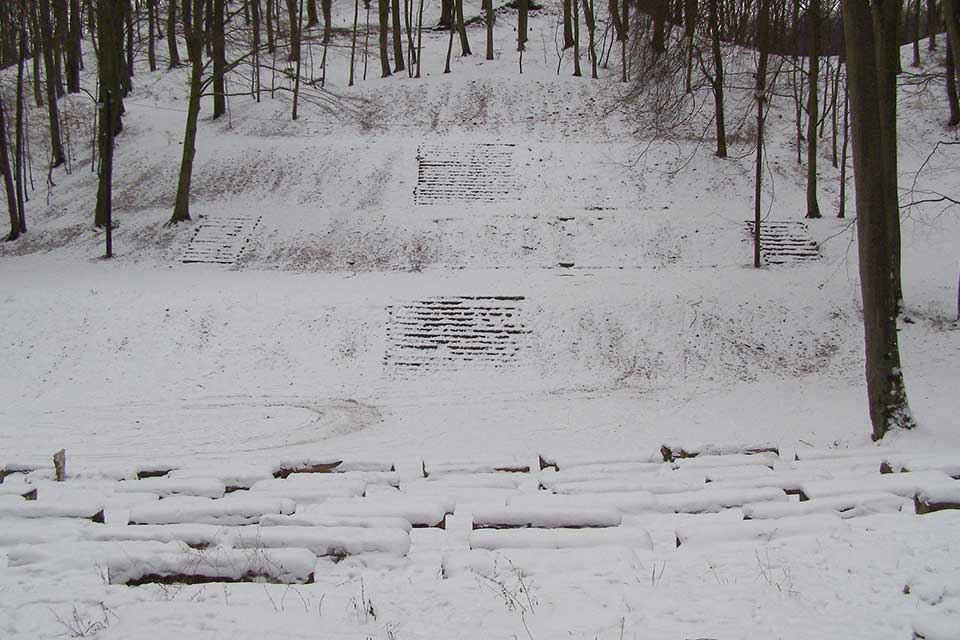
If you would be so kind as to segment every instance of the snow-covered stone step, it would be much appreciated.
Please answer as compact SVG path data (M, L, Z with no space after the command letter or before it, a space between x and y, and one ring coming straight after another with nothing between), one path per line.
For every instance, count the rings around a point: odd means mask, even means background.
M231 549L217 547L203 550L181 549L172 546L161 551L143 551L133 550L121 556L111 558L107 566L109 584L120 584L132 586L150 583L186 583L190 584L212 582L269 582L283 584L299 584L312 583L317 560L315 555L307 549L298 548L270 549Z
M284 526L350 527L357 528L371 528L376 529L391 528L409 532L412 528L411 522L402 518L392 517L361 517L312 514L299 511L289 515L279 515L270 514L262 516L259 523L260 527Z
M867 493L852 494L821 498L799 502L770 502L743 504L744 519L774 519L822 513L834 513L845 519L878 513L896 512L901 510L905 503L905 499L892 493L871 492Z
M244 495L235 493L221 499L185 496L172 497L154 503L137 506L130 510L129 524L164 524L197 523L229 525L256 524L264 514L293 514L297 505L291 500L268 496Z
M25 500L19 496L12 495L0 496L0 518L44 519L49 518L72 518L88 520L100 524L104 523L104 505L102 501L82 500L67 502L36 500Z
M902 497L911 498L925 490L937 489L941 487L953 488L958 481L939 471L918 472L893 474L876 474L866 477L850 479L813 480L802 484L800 488L801 500L867 492L881 492L892 493Z
M893 473L927 471L940 471L956 479L960 479L960 452L951 452L953 453L898 454L883 457L880 468L881 473Z
M475 507L472 512L473 529L541 528L545 529L564 528L599 528L619 526L623 520L620 512L611 508L595 507L591 508L549 507L545 506L539 507L510 505L506 507Z
M815 514L810 515L764 520L748 520L706 524L699 523L676 528L675 533L677 547L711 547L717 544L727 542L751 542L768 543L774 540L790 537L809 535L817 536L822 535L827 536L836 532L849 529L849 525L836 514Z
M470 549L485 549L490 550L528 548L555 549L604 547L613 546L649 550L653 550L653 543L648 531L639 528L614 527L599 529L548 529L474 530L469 537Z
M219 498L224 496L227 487L223 482L210 478L185 478L151 477L143 479L122 481L116 484L114 488L115 492L122 493L154 494L165 497L172 496L187 496L211 498Z
M453 499L437 497L421 498L414 496L399 495L391 498L380 497L374 498L340 499L335 498L319 504L302 506L297 512L298 516L302 514L309 517L320 516L379 517L389 517L406 519L413 527L420 528L432 527L443 528L446 516L454 513L457 504Z
M926 485L919 488L915 496L915 503L916 513L923 514L949 509L960 509L960 480L949 483L941 483ZM916 472L903 475L915 475L923 472Z
M733 455L737 454L746 455L760 453L770 453L779 456L779 447L773 443L740 444L736 443L725 444L668 442L662 445L660 451L664 462L672 462L677 459L698 457L702 455L707 456Z

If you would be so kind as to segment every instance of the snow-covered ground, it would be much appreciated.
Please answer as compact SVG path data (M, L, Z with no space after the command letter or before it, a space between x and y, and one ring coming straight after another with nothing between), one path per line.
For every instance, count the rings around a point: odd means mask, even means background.
M651 141L641 117L623 104L615 53L599 81L572 77L569 51L557 76L554 8L532 16L529 46L518 74L513 12L500 13L495 61L454 57L452 74L441 74L447 35L424 32L424 79L380 78L372 46L368 79L346 87L350 40L341 33L330 51L325 94L309 90L298 121L290 121L290 93L231 98L228 118L201 121L192 205L195 222L168 229L181 149L186 71L138 72L117 149L115 259L101 261L103 234L91 230L96 178L89 163L88 99L68 97L67 120L76 119L72 173L53 172L54 187L39 187L28 208L29 234L1 247L0 463L48 464L53 451L65 447L72 482L58 488L36 472L40 512L27 514L19 496L0 494L0 636L18 639L93 633L102 638L220 637L471 638L816 637L857 638L956 637L960 624L960 557L955 510L917 516L884 493L849 519L809 512L771 526L745 524L743 501L716 513L686 514L705 494L665 499L562 496L556 507L565 518L624 518L620 527L521 538L527 532L470 531L474 500L486 506L485 517L503 520L507 502L538 498L537 455L564 460L649 460L663 443L777 444L776 473L796 473L808 482L843 473L792 462L792 451L868 448L869 465L846 469L871 493L879 460L893 451L960 452L956 394L960 373L956 296L960 219L937 203L904 208L903 285L910 319L900 333L907 387L921 429L871 446L862 370L862 337L854 228L836 215L838 172L830 167L828 135L821 160L823 218L806 225L822 256L814 261L755 270L744 221L752 216L752 154L748 92L731 90L732 159L716 160L696 123ZM317 489L263 487L272 510L238 500L211 508L212 496L158 498L156 485L126 494L115 485L140 469L206 469L207 492L243 479L264 482L274 468L297 459L367 461L396 465L400 489L365 478L363 507L337 506L356 491L298 507L290 530L329 524L324 539L295 531L269 545L327 549L346 538L379 549L337 562L319 559L312 584L114 585L107 574L200 559L224 577L241 562L303 570L303 554L267 557L277 549L238 550L252 533L219 530L256 511L282 521L293 495L317 497ZM900 99L901 177L904 204L932 189L957 195L956 147L943 147L915 177L937 140L951 140L940 83L904 86ZM469 328L494 330L513 355L479 365L460 356L404 368L403 322L429 329L432 306L469 306ZM417 165L477 151L502 154L488 176L511 186L492 201L425 204ZM792 104L781 98L769 120L768 220L800 221L804 213L804 174L792 145ZM181 263L199 225L220 218L244 218L253 231L235 266ZM604 492L670 495L706 478L658 465L659 484L638 489L637 469L612 465L570 480L606 482ZM428 466L460 461L532 465L520 487L501 486L500 474L468 474L462 485L417 477ZM374 516L428 518L452 496L458 506L445 529L413 529L406 543L383 521L380 534L342 533ZM119 528L140 495L153 522L179 512L189 529L130 541ZM182 548L188 538L236 547L219 559ZM108 508L105 526L77 519L91 505ZM338 25L352 19L352 4L334 2ZM482 52L482 29L472 28L473 51ZM553 518L527 503L523 517ZM756 481L739 466L728 481ZM551 548L488 551L506 545ZM27 481L14 474L0 488Z

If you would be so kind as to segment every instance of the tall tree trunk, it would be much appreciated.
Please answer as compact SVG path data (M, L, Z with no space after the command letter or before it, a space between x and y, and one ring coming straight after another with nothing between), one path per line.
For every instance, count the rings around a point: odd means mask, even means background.
M441 0L441 13L437 27L449 28L455 19L454 0Z
M598 79L597 66L597 56L595 44L595 30L596 24L595 20L593 0L583 0L583 6L585 22L588 32L588 51L591 63L591 79Z
M352 33L350 58L349 79L348 86L354 86L354 72L355 64L354 66L356 48L357 32L359 9L359 0L355 0L355 8Z
M53 37L50 19L50 9L49 0L39 0L40 22L40 28L43 41L43 55L45 74L45 81L51 148L51 155L50 159L52 167L59 167L66 162L62 139L57 98L56 81L55 49L52 45Z
M166 35L169 61L168 68L172 69L181 66L175 31L177 2L174 0L168 0L168 7L167 30Z
M418 0L417 40L416 74L415 75L416 79L421 77L422 49L422 33L423 11L423 0Z
M153 72L157 71L155 48L155 32L156 28L155 21L155 4L156 0L146 0L148 16L148 63L150 71Z
M253 79L254 91L257 102L259 102L261 97L260 63L261 43L261 17L260 0L249 0L249 4L251 12L252 30L253 73ZM268 3L272 0L267 0Z
M203 83L204 16L204 0L190 0L191 12L191 27L184 33L191 62L191 72L189 97L181 163L174 209L169 223L174 224L191 219L189 205L198 118L201 106L201 98Z
M574 45L573 15L572 4L573 0L562 0L563 41L563 48L564 50Z
M300 41L300 30L298 27L298 17L296 0L286 0L289 22L290 51L288 57L288 61L295 61L299 60L301 52Z
M332 9L331 4L332 0L321 0L321 6L324 24L323 33L323 45L329 45L330 41L332 26Z
M935 0L927 0L927 21L928 43L928 50L932 51L936 49L936 34L938 30L937 19L936 4Z
M873 440L880 440L890 429L915 427L915 423L908 404L900 360L896 321L898 301L894 284L895 264L888 250L894 236L889 228L890 220L899 219L896 174L890 172L889 161L896 158L895 120L893 130L889 125L889 115L896 107L887 103L895 94L895 71L891 63L891 53L899 53L896 40L890 39L887 20L897 16L878 0L843 0L842 8L846 45L850 103L851 107L860 277L865 333L865 371Z
M623 0L620 15L622 26L621 51L621 64L622 70L621 79L623 83L629 81L628 64L628 60L626 51L630 35L630 5L629 0Z
M226 62L224 23L225 0L213 0L212 22L210 26L212 55L213 113L212 118L216 119L226 114L226 88L225 84Z
M451 61L454 39L456 32L456 22L454 18L451 22L449 29L449 37L445 63L444 74L449 74L451 71Z
M80 71L82 66L81 21L80 0L70 0L69 32L68 33L66 54L66 71L67 89L69 93L80 93Z
M38 108L44 105L41 68L41 61L43 57L43 43L44 39L41 33L38 16L39 12L39 2L33 3L27 5L30 13L30 36L32 67L32 79L33 91L35 103Z
M958 94L956 78L956 66L951 44L950 38L947 37L945 63L946 89L950 113L948 125L953 126L960 124L960 99L958 99Z
M713 81L712 85L715 102L715 122L717 141L717 147L716 156L720 158L727 158L727 149L725 133L724 99L723 92L724 76L718 12L718 0L709 0L708 24L711 37L712 53L714 65Z
M379 34L379 49L381 65L382 77L389 77L392 73L390 68L390 64L388 50L388 44L389 20L390 16L389 11L389 0L378 0Z
M754 202L754 268L761 268L761 234L762 212L761 202L762 192L764 129L765 125L764 106L766 98L766 81L768 60L769 18L769 10L770 0L760 0L759 14L757 20L757 47L759 56L756 76L755 95L757 106L757 131Z
M528 0L519 0L517 23L517 29L518 45L517 50L521 52L525 50L525 44L527 40L528 16L529 9Z
M391 6L392 26L394 65L394 72L399 72L405 70L404 56L402 42L402 31L401 16L399 4L400 0L389 0Z
M316 0L306 0L307 4L307 23L306 27L309 28L316 25L320 22L319 21L316 4Z
M493 5L493 0L483 0L483 7L485 10L486 34L485 60L494 60L494 48L493 44L494 38L495 11Z
M809 47L809 81L807 115L807 176L806 195L807 207L806 218L810 219L822 217L820 211L817 199L817 166L818 136L817 127L819 115L818 95L819 85L819 46L820 24L820 0L810 0L808 5L810 34Z
M844 81L843 124L843 138L841 155L840 174L839 203L839 208L837 217L841 219L845 218L846 203L847 163L848 156L849 134L849 105L847 83Z
M913 54L912 67L918 67L921 65L920 50L920 36L921 30L920 26L921 14L921 0L914 0L913 41L913 45L912 50Z
M64 49L66 42L69 25L67 6L67 0L52 0L53 4L54 29L52 43L54 55L54 60L56 79L56 84L57 98L62 97L65 93L63 81L63 72L62 65Z
M125 95L132 90L132 84L131 79L135 76L134 59L135 46L134 41L134 11L133 0L126 0L123 14L125 18L126 32L126 77L123 79L125 83L124 90Z
M16 240L20 234L19 217L15 187L8 153L9 147L6 132L6 122L2 97L0 95L0 176L2 176L9 214L10 224L10 231L7 237L8 241Z
M24 71L25 61L28 54L27 39L27 17L21 7L20 13L20 26L18 48L15 129L15 149L14 172L19 228L21 233L26 232L25 205L25 179L24 116L25 105L24 88Z
M122 34L123 6L127 0L97 0L98 40L97 55L99 82L99 95L98 99L100 107L98 132L99 164L98 190L95 211L94 226L101 228L105 228L112 224L112 211L113 137L118 128L117 124L120 119L121 98Z
M656 56L661 55L666 52L666 28L669 15L669 4L668 0L654 0L653 12L651 17L653 30L651 45L652 50Z
M581 77L580 57L579 36L579 0L575 0L572 7L573 11L574 49L573 59L574 61L574 68L573 77Z
M697 10L698 0L684 0L684 35L687 47L686 56L685 92L688 94L692 93L692 79L694 48L694 37L696 32Z
M468 56L472 54L467 35L463 11L463 0L455 0L455 4L457 28L460 37L461 53L462 56Z
M273 18L275 14L274 11L274 0L265 0L265 20L267 32L267 52L273 54L275 51L276 47Z

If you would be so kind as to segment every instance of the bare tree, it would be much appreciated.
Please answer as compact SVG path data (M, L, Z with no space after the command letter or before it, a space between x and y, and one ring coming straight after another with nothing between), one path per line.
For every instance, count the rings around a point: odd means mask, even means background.
M899 7L882 0L843 0L842 8L846 45L856 198L859 263L865 334L865 369L873 440L880 440L890 429L915 427L915 422L909 407L900 360L896 320L899 302L895 282L899 264L892 259L890 247L895 235L890 228L891 222L899 220L898 194L895 169L897 148L895 110L896 70L892 57L899 52L895 26L899 18Z

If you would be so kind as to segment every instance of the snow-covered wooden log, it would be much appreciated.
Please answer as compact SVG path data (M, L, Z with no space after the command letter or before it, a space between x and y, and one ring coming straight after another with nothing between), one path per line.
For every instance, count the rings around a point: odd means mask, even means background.
M953 481L952 483L948 483L925 486L918 490L914 497L916 513L923 514L949 509L960 509L960 481ZM905 475L915 475L911 473Z
M330 475L316 476L302 476L294 480L292 476L287 479L270 479L257 482L250 489L250 496L269 496L277 498L283 497L292 499L300 504L310 504L323 502L332 498L346 498L363 496L368 484L361 480L347 479L345 474L335 476Z
M852 494L822 498L800 502L762 502L743 505L744 519L772 519L823 513L834 513L845 519L878 513L896 512L901 510L905 502L904 498L890 493L869 492L858 494Z
M541 528L547 529L562 528L599 528L620 526L623 517L619 511L609 508L535 507L517 506L507 507L481 507L473 509L473 529Z
M257 482L273 478L273 469L266 465L238 465L216 464L197 467L186 467L170 471L167 477L178 480L187 479L205 479L214 480L223 484L228 492L251 488Z
M635 492L616 492L593 494L559 495L543 492L536 494L519 496L510 500L509 505L514 507L535 508L541 507L560 508L607 508L614 509L625 515L632 515L661 512L664 508L653 493L637 491Z
M606 493L645 492L656 494L688 492L702 489L704 482L702 478L686 478L670 474L662 475L647 474L636 478L609 478L571 482L555 482L547 481L540 484L558 494Z
M221 525L189 523L191 524L140 525L108 525L85 531L82 536L83 540L109 542L125 542L130 541L137 542L150 541L166 543L175 542L180 542L192 548L201 549L223 544L227 539L229 529Z
M880 458L897 452L884 448L882 449L875 446L870 447L863 447L838 449L804 448L797 449L795 453L795 460L801 461L824 460L840 460L846 458Z
M315 515L326 516L375 517L390 517L406 519L415 528L430 527L443 528L446 515L453 514L456 504L454 500L440 497L424 498L400 495L395 497L362 498L348 499L335 498L322 503L302 506L302 513L311 517Z
M663 444L660 449L663 461L670 462L679 459L706 456L714 456L742 454L748 455L760 453L771 453L779 456L779 447L774 443L740 444L736 443L724 444L711 444L681 443L675 442Z
M39 470L52 470L53 466L49 462L41 461L9 460L0 465L0 484L4 483L7 477L17 474L27 474Z
M880 467L880 473L894 473L928 471L940 471L956 479L960 479L960 451L946 454L939 453L919 454L897 454L883 457Z
M272 473L275 478L288 478L291 474L308 473L332 473L343 463L342 459L334 458L298 458L285 460L274 466Z
M50 502L39 500L28 501L16 496L8 496L0 498L0 517L11 518L73 518L89 520L100 524L104 523L104 505L102 501L79 500L67 502Z
M494 463L469 462L459 463L427 464L424 460L421 464L422 472L424 477L447 475L507 473L528 473L530 469L529 465L519 461L505 461Z
M410 535L405 531L395 528L336 527L301 526L281 526L261 527L253 526L239 528L231 532L229 539L232 547L253 549L264 548L270 549L281 548L304 548L319 556L343 557L368 553L380 553L404 557L410 549Z
M759 465L773 468L780 459L776 454L765 452L759 452L753 454L699 455L695 457L677 459L672 463L675 469L707 468L736 467Z
M7 482L0 485L0 496L16 496L28 500L36 500L38 494L37 487L22 481L17 482Z
M515 489L523 482L525 475L514 473L449 473L447 474L435 474L425 479L418 479L411 482L402 483L401 487L406 490L414 486L446 487L486 488Z
M494 529L473 531L469 536L470 549L486 549L490 550L528 548L556 549L613 546L652 550L653 544L649 534L645 529L617 527L601 529L526 529L498 530Z
M558 458L539 455L539 466L542 471L551 468L557 471L565 471L576 468L585 467L599 468L604 467L615 467L619 466L625 468L633 466L640 467L649 466L655 469L661 464L661 458L654 452L622 455L615 454L609 455L575 455Z
M114 489L117 492L148 493L156 494L163 497L174 496L190 496L210 498L219 498L224 496L226 487L223 482L209 478L185 478L153 477L140 480L130 480L117 483Z
M200 550L149 552L131 552L123 556L111 558L107 568L109 583L133 586L150 583L186 583L190 584L212 582L268 582L284 584L313 583L317 557L309 550L300 548L270 549L232 549L217 547L210 549Z
M866 492L881 492L892 493L902 497L911 498L926 489L944 486L953 486L956 482L949 476L939 471L888 474L875 473L869 476L853 478L843 478L805 482L800 487L802 500Z
M767 543L777 539L806 535L829 535L839 530L849 529L849 525L835 514L816 514L811 515L765 520L747 520L708 524L699 523L677 528L675 532L676 546L693 546L710 547L722 542L754 542Z
M293 514L297 505L291 500L267 496L243 495L236 493L222 499L182 496L168 498L154 503L136 506L129 513L129 524L165 524L194 523L232 525L256 524L263 514Z
M434 483L418 483L408 485L402 490L405 495L427 498L453 499L458 507L483 505L488 506L505 506L511 498L523 494L518 489L509 489L466 487L430 486Z
M956 613L946 612L928 612L916 615L911 622L914 640L960 640L960 617Z
M299 511L291 515L274 515L270 514L262 516L259 523L261 527L282 526L350 527L371 528L377 529L384 528L391 528L409 532L412 528L411 523L403 518L391 517L361 517L313 514L304 513Z
M717 512L727 508L739 507L745 504L753 502L780 501L788 501L788 496L782 490L768 487L762 488L727 489L717 488L709 488L693 492L659 495L657 498L661 511L672 511L678 513L708 513Z
M550 467L536 475L541 485L548 488L555 484L560 483L612 479L631 479L640 480L667 474L672 471L671 467L662 463L609 463L611 464L588 465L565 468L559 472Z

